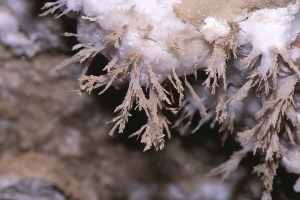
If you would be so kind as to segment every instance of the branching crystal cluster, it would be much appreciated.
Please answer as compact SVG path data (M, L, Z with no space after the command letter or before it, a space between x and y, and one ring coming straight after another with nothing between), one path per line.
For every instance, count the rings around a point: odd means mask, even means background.
M130 110L135 106L141 111L145 112L148 118L147 123L131 136L141 136L141 142L145 144L145 150L153 147L157 150L164 148L165 133L170 137L169 122L163 113L164 109L176 113L178 109L180 116L174 126L183 132L188 132L194 113L199 112L201 118L198 125L192 132L196 131L205 123L220 124L220 131L224 132L224 141L230 133L244 148L234 153L228 161L211 171L210 175L221 175L223 180L238 167L240 161L251 151L260 153L265 160L253 170L261 175L265 188L262 199L270 199L273 179L280 161L288 171L300 174L300 128L299 110L300 48L300 11L300 1L252 1L236 0L232 1L182 0L149 1L131 0L60 0L45 5L44 15L58 11L58 16L65 15L74 17L78 20L77 34L65 33L66 36L76 36L80 44L74 46L73 50L80 50L77 54L55 68L59 69L73 62L86 62L84 72L79 81L79 94L90 93L94 88L104 87L103 92L111 86L120 87L126 85L128 90L123 102L115 111L119 115L111 121L115 124L110 134L123 131L130 116ZM111 61L104 69L107 73L101 76L85 75L86 71L93 59L99 52ZM174 107L173 95L165 85L173 87L179 93L179 109ZM198 71L206 71L206 79L197 78ZM189 83L186 76L193 74L197 82ZM300 192L300 178L294 186L295 191Z

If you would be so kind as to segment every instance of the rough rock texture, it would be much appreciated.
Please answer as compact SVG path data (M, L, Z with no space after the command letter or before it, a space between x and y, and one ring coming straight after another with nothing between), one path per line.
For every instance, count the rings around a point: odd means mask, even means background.
M79 96L74 92L66 92L76 88L76 77L80 76L81 66L71 66L53 74L50 70L67 56L56 54L42 54L31 60L24 58L12 58L0 61L1 99L1 157L5 156L0 164L0 183L1 189L0 196L21 197L25 199L40 195L37 188L52 187L51 184L61 190L62 194L58 193L56 198L77 197L59 182L67 179L59 175L54 182L47 178L49 171L44 175L36 170L26 173L26 164L31 171L35 166L38 170L44 165L63 174L71 173L75 181L79 181L83 195L83 199L128 199L132 200L143 199L208 199L225 200L240 196L248 196L250 200L259 197L261 188L258 177L253 176L248 178L249 168L242 167L229 179L219 186L218 179L204 176L210 169L223 161L228 154L222 154L218 144L212 138L200 137L194 142L188 139L182 141L177 136L171 140L163 151L142 153L142 146L137 146L138 141L133 141L128 144L127 139L122 140L118 139L121 135L116 135L113 139L107 135L112 125L105 125L112 117L109 103L90 96ZM57 165L49 164L44 154L54 157L65 165L65 169L57 169ZM248 188L236 189L241 181L245 181L254 186ZM31 151L37 152L38 155L32 154L17 157ZM108 102L113 102L110 95L106 95ZM36 177L43 181L35 181ZM102 107L97 101L103 102ZM119 98L120 102L123 97L113 97ZM27 175L23 175L24 171Z
M63 200L67 199L55 188L56 187L43 180L37 179L27 179L22 181L21 181L15 185L6 188L0 191L0 198L3 199L7 199L38 200Z

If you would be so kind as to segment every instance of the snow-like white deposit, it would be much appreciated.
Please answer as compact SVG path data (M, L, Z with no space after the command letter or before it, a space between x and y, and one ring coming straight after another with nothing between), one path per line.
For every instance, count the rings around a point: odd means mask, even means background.
M286 54L287 44L294 40L300 31L300 26L296 25L300 23L300 17L298 13L299 9L299 1L295 4L289 4L287 7L271 9L261 9L249 14L248 18L240 23L241 31L236 35L237 41L240 46L250 43L252 45L253 49L254 56L262 55L261 66L261 72L263 77L266 77L273 64L275 56L279 54L286 58Z
M204 37L205 40L211 43L212 42L218 39L218 38L225 37L230 33L230 28L228 23L224 20L216 20L215 18L211 17L207 17L204 21L205 24L202 29L202 33Z
M194 73L195 68L202 68L206 66L208 61L204 59L209 47L199 30L191 24L182 22L176 15L172 6L182 1L178 0L156 1L122 0L110 0L106 1L92 0L84 0L80 1L72 0L65 1L61 0L56 3L63 8L64 4L67 8L62 12L75 13L82 9L82 14L85 18L78 24L78 38L81 43L86 44L90 43L103 54L110 59L114 57L118 57L118 63L124 62L130 53L134 51L141 52L139 67L141 68L143 78L146 66L151 65L152 69L156 74L159 82L164 81L172 72L173 68L179 76ZM146 81L141 78L142 86ZM93 29L94 33L86 32ZM93 28L95 22L99 25ZM109 42L106 40L109 36Z

